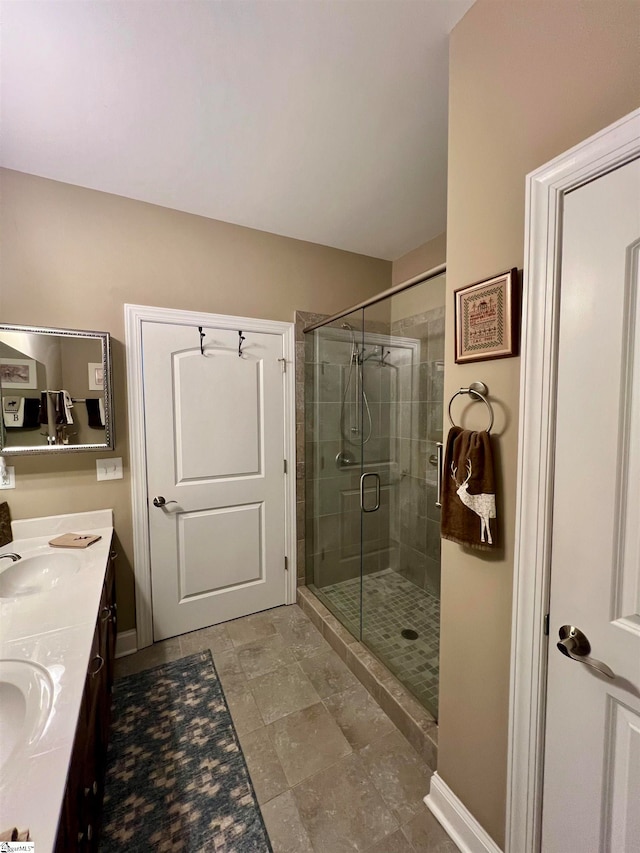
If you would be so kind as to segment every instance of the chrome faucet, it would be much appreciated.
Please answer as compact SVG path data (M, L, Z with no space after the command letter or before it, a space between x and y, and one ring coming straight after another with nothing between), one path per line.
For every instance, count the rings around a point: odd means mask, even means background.
M21 556L15 553L3 553L5 554L0 554L0 559L4 558L8 558L12 560L14 562L16 562L21 559Z

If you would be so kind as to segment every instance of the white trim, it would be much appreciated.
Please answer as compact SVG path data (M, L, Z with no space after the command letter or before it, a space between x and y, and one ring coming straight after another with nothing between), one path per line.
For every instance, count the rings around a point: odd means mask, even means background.
M116 640L115 657L118 658L133 654L138 651L137 642L137 633L135 629L129 630L117 633Z
M282 323L283 353L285 368L284 383L285 457L287 461L287 473L285 479L285 541L288 560L288 571L286 575L286 604L295 604L297 599L297 540L296 519L297 515L296 498L297 459L296 454L296 389L295 376L296 372L295 353L295 323ZM251 328L247 323L247 329Z
M542 628L548 605L553 474L558 309L560 289L560 263L563 198L566 193L640 155L640 110L634 112L527 176L526 191L524 272L517 501L515 543L509 720L506 849L512 853L539 853L542 801L547 639Z
M288 473L285 478L285 541L289 570L286 574L285 601L288 605L296 601L296 507L295 484L296 477L295 406L295 327L292 323L170 309L148 306L124 304L127 370L133 535L134 541L134 570L137 637L138 648L149 646L153 642L150 552L148 533L148 499L146 485L146 463L144 407L142 363L142 323L150 322L212 327L278 335L282 337L282 353L286 363L284 378L284 407L285 457L288 461Z
M431 777L430 792L424 800L427 806L437 819L462 853L502 853L500 848L488 834L459 799L435 771Z

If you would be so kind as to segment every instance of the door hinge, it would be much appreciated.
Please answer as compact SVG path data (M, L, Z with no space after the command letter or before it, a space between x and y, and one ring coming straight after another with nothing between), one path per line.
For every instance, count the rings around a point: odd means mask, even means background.
M547 637L549 635L550 625L550 615L551 614L547 613L544 618L544 633Z
M283 373L286 373L286 367L287 363L285 358L278 358L278 360L281 364Z
M288 460L284 459L284 474L287 474L287 470L288 466L287 465L287 461Z
M289 566L288 565L288 558L286 555L284 558L284 565L285 571L288 571Z

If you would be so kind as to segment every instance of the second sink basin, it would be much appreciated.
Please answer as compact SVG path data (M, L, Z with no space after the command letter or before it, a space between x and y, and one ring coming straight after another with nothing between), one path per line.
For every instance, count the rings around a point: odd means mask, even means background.
M79 571L81 564L77 554L63 553L43 553L31 556L26 556L20 560L7 565L8 559L0 560L0 598L10 598L36 594L50 590Z
M54 694L53 683L49 672L42 666L27 660L11 659L0 659L0 729L2 733L0 740L0 780L5 777L6 765L12 757L19 761L21 756L27 754L39 739L45 727L51 710Z

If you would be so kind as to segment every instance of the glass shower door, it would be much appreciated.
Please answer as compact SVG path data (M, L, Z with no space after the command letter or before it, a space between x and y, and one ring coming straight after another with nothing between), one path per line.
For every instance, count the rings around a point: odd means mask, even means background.
M439 513L436 490L438 442L442 442L445 275L404 290L306 334L305 386L306 583L339 620L378 657L437 718L438 685L440 561Z
M436 506L437 443L442 441L442 410L444 355L444 276L387 298L365 309L362 360L363 421L372 425L370 432L363 428L362 461L365 486L362 511L362 585L361 640L374 652L437 718L439 635L440 549L439 510Z
M361 637L361 586L362 564L360 495L363 437L369 435L371 425L363 416L362 359L363 337L363 313L361 309L329 325L321 327L306 335L305 348L306 460L306 562L307 584L347 629L357 637Z

